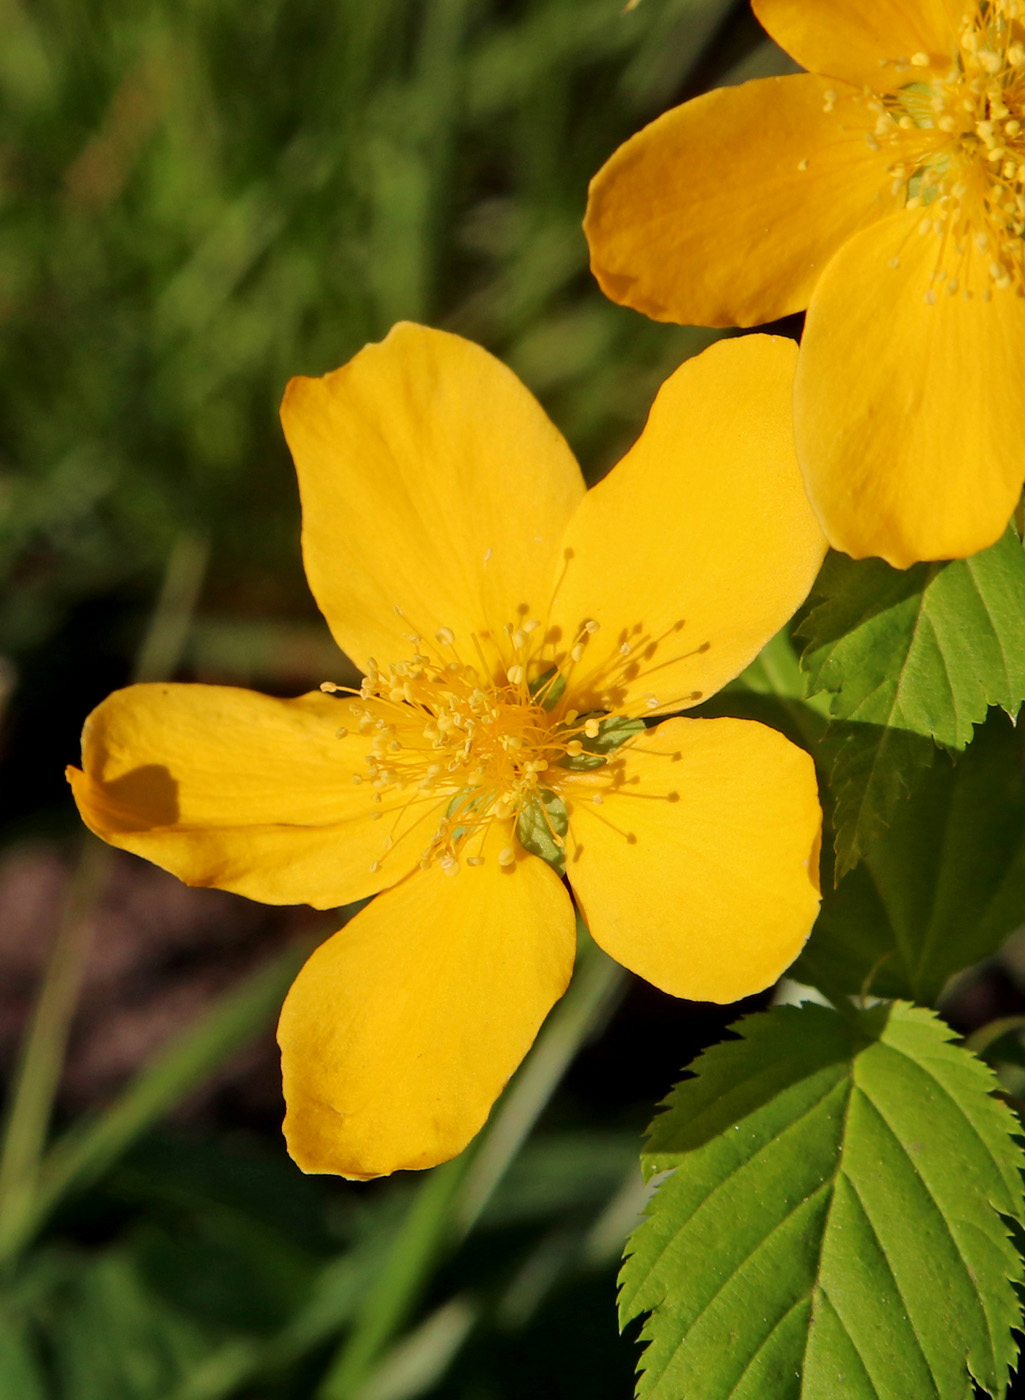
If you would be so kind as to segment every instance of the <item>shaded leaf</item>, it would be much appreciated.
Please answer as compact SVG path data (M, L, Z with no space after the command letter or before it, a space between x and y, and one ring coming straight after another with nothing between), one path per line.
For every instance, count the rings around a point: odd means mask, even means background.
M831 762L837 879L845 875L886 831L900 801L933 759L936 745L962 750L992 704L1015 716L1025 696L1025 553L1011 528L996 545L969 558L945 563L923 563L901 572L878 560L855 561L831 552L817 581L810 612L798 631L806 644L801 660L810 691L830 691L833 753Z
M941 752L932 768L923 774L909 798L895 808L886 839L870 848L861 865L846 875L835 890L826 889L819 922L794 971L796 978L837 991L860 993L869 978L872 993L932 1003L949 976L993 953L1025 917L1025 735L995 710L956 764Z
M995 1397L1005 1396L1020 1311L1014 1286L1023 1269L1000 1214L1022 1219L1021 1155L1012 1114L990 1094L994 1080L985 1065L951 1042L951 1031L931 1013L902 1002L844 1015L820 1006L780 1007L740 1023L741 1039L717 1046L700 1057L697 1076L676 1087L652 1127L643 1159L646 1174L671 1173L658 1187L647 1218L632 1236L621 1278L621 1319L648 1313L639 1395L651 1400L926 1400L969 1400L972 1377Z

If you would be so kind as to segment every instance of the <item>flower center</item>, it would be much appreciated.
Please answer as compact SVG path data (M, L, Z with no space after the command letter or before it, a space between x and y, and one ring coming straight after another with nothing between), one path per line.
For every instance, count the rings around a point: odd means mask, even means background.
M512 660L498 679L489 673L482 657L476 665L458 654L452 630L440 628L430 648L419 637L410 660L382 667L371 659L360 691L343 702L354 728L369 741L366 773L355 780L372 784L375 802L399 807L396 828L383 842L382 859L402 835L402 821L448 799L443 816L419 861L424 869L436 860L450 875L458 872L461 863L481 865L485 833L494 820L512 818L521 844L561 869L567 820L565 796L572 788L598 805L612 777L607 756L627 738L645 728L643 721L598 711L582 714L570 707L565 681L597 623L584 623L579 640L560 666L544 660L540 623L528 620L506 630ZM498 855L499 865L512 865L516 849L505 847ZM341 694L341 688L326 682L323 691Z
M865 101L877 120L867 138L870 146L893 145L895 158L889 167L894 195L903 195L906 208L923 210L918 232L938 237L937 262L925 300L935 303L937 291L990 300L995 290L1013 289L1025 296L1025 32L1019 18L1025 11L1019 0L985 0L963 18L958 47L946 72L937 72L929 55L922 53L885 65L913 79L887 94L865 93Z

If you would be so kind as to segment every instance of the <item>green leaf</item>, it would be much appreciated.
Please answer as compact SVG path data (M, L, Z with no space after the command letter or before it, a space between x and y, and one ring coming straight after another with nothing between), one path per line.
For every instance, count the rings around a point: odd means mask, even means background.
M529 692L531 697L539 702L545 710L552 710L565 693L566 685L565 678L557 667L551 667L529 684Z
M806 645L801 659L810 692L830 691L832 721L826 742L833 747L830 782L835 802L834 820L837 879L850 870L885 832L901 799L934 757L936 745L962 750L992 704L1015 716L1025 698L1025 551L1011 528L996 545L969 558L945 563L923 563L901 573L879 560L856 561L830 553L816 584L811 612L798 630Z
M944 753L920 779L909 798L895 808L886 840L870 848L861 865L843 878L835 890L826 889L819 921L793 973L797 978L828 989L859 993L869 980L872 993L933 1003L949 976L993 953L1025 918L1025 734L995 709L956 765Z
M148 1286L127 1249L114 1249L103 1253L79 1271L62 1307L59 1324L52 1332L55 1366L61 1385L59 1393L80 1400L162 1400L200 1363L210 1347L202 1325L166 1305Z
M643 719L617 715L612 715L602 720L599 726L598 734L593 738L584 735L579 739L586 752L604 756L613 752L629 739L643 732L646 728Z
M568 812L565 804L559 796L550 790L537 789L520 813L517 825L517 837L524 848L547 862L560 874L565 874L565 849L562 842L568 827Z
M583 750L580 754L566 755L559 761L559 766L575 771L587 771L603 767L607 761L607 757L628 740L646 729L643 719L612 715L600 720L597 734L592 738L582 731L576 737Z
M1012 1113L991 1095L994 1079L985 1066L951 1041L952 1032L930 1012L897 1002L843 1015L820 1006L781 1007L741 1022L741 1039L716 1046L699 1059L697 1076L676 1087L653 1125L642 1162L647 1175L669 1172L630 1242L621 1278L621 1319L648 1313L638 1394L646 1400L958 1400L970 1400L972 1377L994 1397L1005 1396L1020 1312L1014 1285L1024 1272L1002 1216L1022 1218L1022 1157Z
M40 1364L28 1339L11 1310L4 1308L0 1313L0 1395L16 1400L47 1400L47 1388Z

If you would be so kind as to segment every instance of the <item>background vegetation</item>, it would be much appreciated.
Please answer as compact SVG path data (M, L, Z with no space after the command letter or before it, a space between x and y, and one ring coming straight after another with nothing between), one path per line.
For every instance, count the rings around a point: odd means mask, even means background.
M63 776L89 709L131 676L175 676L293 694L344 674L301 575L297 490L275 415L287 378L331 369L404 317L462 332L503 357L539 396L595 479L638 433L657 384L716 333L654 324L605 300L590 277L580 225L588 180L619 142L668 106L711 86L791 69L742 4L722 0L392 0L0 0L0 1067L10 1084L0 1156L0 1397L4 1400L594 1400L631 1395L638 1345L616 1331L615 1282L621 1248L647 1197L637 1163L644 1127L685 1066L739 1011L676 1002L617 971L584 939L578 975L475 1148L436 1172L363 1185L302 1176L285 1155L273 1030L277 1007L306 950L347 916L264 908L216 891L196 891L83 837ZM943 992L959 962L987 954L1022 917L1025 805L1020 732L994 713L955 770L921 732L907 738L926 775L900 810L889 787L861 805L888 839L832 893L800 971L825 986L860 987L871 963L883 993L920 995L994 1060L1010 1093L1025 1095L1025 959L1015 943ZM825 758L851 716L820 696L807 703L795 653L783 638L715 708L768 718ZM879 572L832 557L805 640L823 674L853 623L832 613L862 601L870 625L883 587L917 601L933 574ZM928 928L885 904L913 868ZM860 714L858 755L889 736L892 715ZM839 804L836 815L840 863L863 835ZM867 625L860 644L889 672L894 659ZM963 721L960 746L999 695L984 695ZM907 958L882 964L896 929ZM997 890L977 922L978 886ZM943 823L960 821L956 861Z
M13 1083L0 1176L0 1395L25 1400L318 1400L629 1395L636 1347L615 1333L614 1284L619 1249L644 1200L636 1163L642 1127L683 1064L721 1032L724 1016L624 983L594 951L476 1155L426 1177L359 1186L302 1177L284 1155L273 1041L274 1011L306 947L330 929L306 911L266 911L214 891L188 891L147 867L84 843L62 776L89 708L130 675L174 675L296 694L342 666L307 593L299 562L297 492L275 413L287 377L332 368L405 317L470 335L504 358L540 397L595 477L637 433L658 382L713 333L654 325L605 301L589 277L580 226L588 178L622 139L666 106L709 85L788 68L741 4L700 0L478 0L0 0L0 700L0 1058Z

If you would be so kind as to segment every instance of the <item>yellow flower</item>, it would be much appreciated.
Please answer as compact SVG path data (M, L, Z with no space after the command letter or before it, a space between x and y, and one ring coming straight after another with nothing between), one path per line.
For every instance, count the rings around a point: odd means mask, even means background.
M795 388L795 435L809 495L831 543L854 556L880 555L900 568L920 559L963 557L995 542L1007 524L1025 477L1025 4L1017 0L752 0L769 34L810 72L708 93L665 114L617 151L593 182L587 222L594 271L607 295L662 321L749 326L809 308Z
M474 1135L571 977L575 913L559 863L596 940L614 957L672 995L727 1002L770 984L799 952L816 914L819 806L810 758L764 725L741 720L672 718L646 729L626 717L662 717L694 703L737 674L805 597L826 548L796 470L789 406L797 347L763 335L716 345L663 385L641 439L608 478L588 493L566 443L516 377L481 349L451 334L403 324L334 373L289 384L282 419L299 474L307 578L338 643L367 675L358 692L331 686L289 701L222 686L143 684L114 693L85 722L82 771L68 770L81 815L93 832L197 885L213 885L270 903L306 902L323 909L379 895L311 956L289 993L280 1021L289 1151L304 1170L365 1177L446 1160Z

